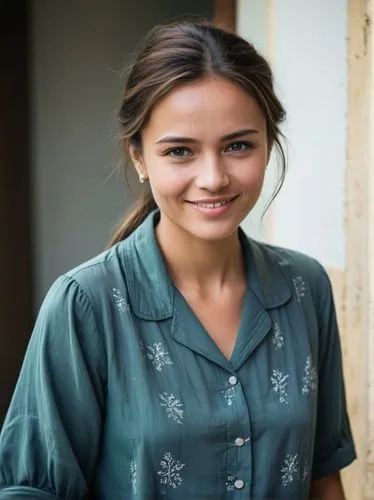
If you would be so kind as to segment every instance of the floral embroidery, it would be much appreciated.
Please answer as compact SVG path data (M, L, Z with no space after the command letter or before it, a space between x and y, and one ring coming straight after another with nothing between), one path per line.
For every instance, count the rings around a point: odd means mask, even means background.
M168 418L173 420L177 423L183 425L183 420L184 414L183 405L173 394L169 394L165 392L159 395L161 400L161 406L166 408L166 412L168 416Z
M303 470L301 478L304 483L307 479L308 479L310 471L310 467L308 462L304 464Z
M284 487L298 478L299 472L299 459L297 454L287 454L285 459L281 468L281 482Z
M167 486L174 488L180 487L182 483L182 477L180 473L185 466L186 465L177 460L173 458L170 452L164 453L164 454L160 463L160 470L157 472L160 477L160 483Z
M308 394L312 391L317 389L317 370L315 366L312 366L312 359L311 355L309 355L306 361L306 365L304 371L305 374L303 378L303 382L304 384L302 389L302 393L304 394Z
M114 300L116 306L119 312L123 313L129 311L129 305L125 298L122 295L122 294L120 290L116 288L112 288L112 293Z
M133 459L130 464L130 468L131 482L134 495L137 491L137 468L136 463Z
M234 486L235 478L233 475L228 475L226 479L226 484L225 482L226 488L226 492L229 493L233 492L235 489L235 484Z
M296 295L298 302L301 302L301 300L305 295L306 290L306 286L305 282L301 276L299 276L292 279Z
M152 344L152 346L147 346L147 357L151 360L157 371L161 372L163 367L167 365L172 365L174 364L170 358L168 352L160 341Z
M234 400L236 395L236 391L234 386L231 386L226 389L220 391L223 396L225 404L229 407L232 406Z
M285 256L286 255L282 250L278 248L277 250L278 251L274 253L277 263L281 266L287 266L289 263Z
M282 348L284 344L284 338L282 334L282 332L278 323L274 323L273 330L273 338L272 340L273 344L277 350Z
M283 404L288 404L288 381L289 375L284 375L281 371L277 370L273 370L273 374L271 378L271 381L273 385L273 389L279 396L279 402Z

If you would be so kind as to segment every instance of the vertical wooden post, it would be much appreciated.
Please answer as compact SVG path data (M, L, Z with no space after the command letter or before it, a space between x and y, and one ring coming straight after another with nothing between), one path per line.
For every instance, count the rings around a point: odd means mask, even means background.
M236 20L237 4L236 0L214 0L214 5L213 22L218 26L224 29L236 32Z
M374 342L374 152L373 142L374 134L374 57L372 27L372 21L374 0L348 0L348 119L347 142L346 207L346 257L345 292L345 372L347 383L347 396L352 424L359 458L356 464L347 470L344 476L347 498L354 500L370 500L374 498Z
M365 386L368 391L366 407L367 413L368 430L367 434L365 455L367 459L365 471L365 483L364 500L374 499L374 36L373 32L374 10L374 0L367 0L366 11L363 19L362 34L364 41L364 53L368 63L368 86L366 92L368 110L367 147L366 161L367 177L367 188L368 192L367 201L367 233L368 243L367 254L368 258L367 265L367 272L365 276L367 283L367 290L366 294L367 304L367 329L365 330L367 342L367 348L365 349L367 365L367 376Z

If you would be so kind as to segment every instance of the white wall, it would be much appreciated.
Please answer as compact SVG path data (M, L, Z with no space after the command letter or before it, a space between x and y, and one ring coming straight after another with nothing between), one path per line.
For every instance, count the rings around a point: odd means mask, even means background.
M239 0L239 8L246 12L245 17L240 20L240 34L267 48L267 54L271 59L278 91L288 113L288 120L283 128L288 140L289 170L285 184L271 211L269 222L270 230L266 232L267 238L273 243L301 250L317 258L326 266L343 268L345 260L344 211L344 195L346 152L347 69L346 63L347 13L347 0L301 2L297 0L275 0L268 2L267 24L261 14L259 18L263 31L257 26L254 31L250 12L253 7L253 14L266 3L261 0ZM266 43L271 38L271 47Z
M255 46L255 48L266 58L269 53L269 46L267 33L268 19L267 1L261 0L238 0L237 7L237 32ZM267 239L266 223L268 219L268 215L262 220L262 215L266 206L267 201L271 196L273 174L275 167L270 164L266 174L264 187L259 200L254 208L243 222L242 226L246 233L252 237L259 240L263 240Z
M116 133L116 114L124 81L120 77L120 72L130 62L133 51L140 38L155 24L184 13L212 15L212 0L144 0L140 3L127 0L81 0L58 2L35 0L32 4L32 54L31 58L33 199L35 274L35 296L37 309L51 282L60 274L101 251L105 246L112 228L131 198L120 176L111 175L119 159L120 151L114 140Z

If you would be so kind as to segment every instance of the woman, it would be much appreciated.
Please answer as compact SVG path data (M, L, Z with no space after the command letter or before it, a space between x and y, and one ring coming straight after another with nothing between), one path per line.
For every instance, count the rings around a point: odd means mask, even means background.
M1 436L0 445L1 498L78 498L133 499L305 499L343 500L339 470L354 460L355 452L346 411L339 340L331 288L325 272L317 262L302 254L254 242L238 227L259 199L272 147L277 147L283 164L278 189L283 181L285 169L279 127L285 113L273 90L271 70L265 60L245 40L204 23L182 22L157 28L147 37L129 76L120 113L123 141L145 188L137 207L118 229L110 250L59 278L49 292L40 311Z

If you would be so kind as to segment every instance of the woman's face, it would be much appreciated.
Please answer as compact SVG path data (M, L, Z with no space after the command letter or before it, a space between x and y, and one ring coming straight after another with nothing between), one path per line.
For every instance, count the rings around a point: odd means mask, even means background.
M189 84L185 84L173 90L154 107L149 120L142 133L142 154L129 150L138 172L148 177L154 198L161 212L161 224L167 227L184 231L199 239L213 241L225 239L232 235L257 202L262 188L269 152L265 119L256 101L238 86L223 78L211 77Z

